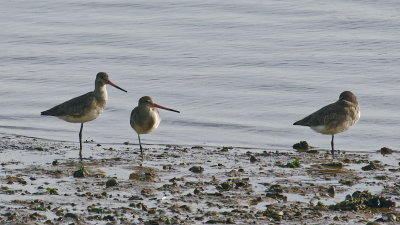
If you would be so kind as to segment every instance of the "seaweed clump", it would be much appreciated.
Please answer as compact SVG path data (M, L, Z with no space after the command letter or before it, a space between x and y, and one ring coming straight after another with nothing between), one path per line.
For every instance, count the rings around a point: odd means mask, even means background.
M334 205L330 205L328 209L335 210L350 211L354 211L363 210L369 208L386 208L395 207L395 202L391 200L381 196L375 195L373 195L367 191L357 191L350 195L346 196L346 200L345 200Z
M279 165L280 167L285 168L299 168L301 165L299 159L295 159L294 161L290 162L285 165Z

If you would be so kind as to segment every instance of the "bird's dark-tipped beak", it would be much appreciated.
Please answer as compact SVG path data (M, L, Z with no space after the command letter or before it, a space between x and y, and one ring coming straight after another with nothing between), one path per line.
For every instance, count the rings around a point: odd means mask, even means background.
M107 84L109 84L113 86L118 89L123 90L121 91L127 92L127 91L118 86L117 85L110 81L108 81Z
M180 113L180 111L165 107L154 103L153 104L152 106L155 107L166 110L175 112Z

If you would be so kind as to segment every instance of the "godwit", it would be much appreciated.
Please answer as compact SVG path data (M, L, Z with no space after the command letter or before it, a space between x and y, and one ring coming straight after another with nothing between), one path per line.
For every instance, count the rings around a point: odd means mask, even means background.
M334 135L341 132L346 131L351 126L355 124L359 120L360 116L360 110L356 96L352 92L348 91L344 91L339 95L339 100L322 108L301 120L297 121L293 125L309 126L310 128L319 133L328 135L332 135L331 146L331 152L334 156Z
M79 135L80 148L79 155L81 161L82 159L82 135L83 123L96 119L103 111L106 104L108 100L107 90L105 85L109 84L123 91L128 92L110 81L107 73L103 72L99 72L96 77L95 82L95 87L94 91L85 94L69 100L54 107L48 110L41 112L41 115L55 116L59 118L68 122L75 123L81 123Z
M139 142L140 146L141 154L143 157L143 151L140 138L140 134L145 134L149 133L155 129L159 126L161 120L159 115L159 111L155 108L158 108L175 112L180 113L179 111L172 109L156 104L150 96L144 96L139 99L138 106L133 109L131 113L130 120L131 127L135 130L138 135Z

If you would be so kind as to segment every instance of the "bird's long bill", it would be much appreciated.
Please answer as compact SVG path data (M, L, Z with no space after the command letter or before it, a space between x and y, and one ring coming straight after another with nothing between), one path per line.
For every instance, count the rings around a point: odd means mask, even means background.
M121 91L127 92L127 91L118 86L117 85L110 81L108 81L107 84L109 84L113 86L118 89L123 90Z
M162 109L171 111L175 112L180 113L180 111L168 108L157 104L153 103L153 107L156 107Z

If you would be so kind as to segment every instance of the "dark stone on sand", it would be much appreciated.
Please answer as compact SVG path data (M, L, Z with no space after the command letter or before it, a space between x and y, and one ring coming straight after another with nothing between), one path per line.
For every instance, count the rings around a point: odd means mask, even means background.
M375 179L380 180L390 180L390 177L385 175L378 175L380 176L375 176Z
M261 197L257 197L257 198L252 199L249 201L249 205L256 205L261 202L262 202L262 198Z
M204 188L198 187L200 188L195 188L193 192L195 195L198 195L202 193L203 189Z
M380 153L383 155L388 154L392 154L393 152L393 150L389 148L385 147L384 147L380 149Z
M343 160L343 163L352 163L352 160L351 160L347 158Z
M341 179L340 181L339 179L339 183L343 184L344 185L350 186L354 185L354 182L350 180L345 180Z
M371 162L370 161L369 165L365 166L361 168L363 171L367 171L374 170L378 169L378 167L375 163Z
M73 213L67 213L63 216L66 218L78 219L78 215L77 215Z
M393 207L395 206L395 202L394 202L389 199L383 198L385 197L377 196L372 196L372 197L368 199L365 201L365 205L372 208L388 208Z
M293 149L306 151L309 150L310 146L309 145L306 141L300 141L300 142L295 144L291 147L293 147Z
M232 178L234 179L229 179L226 181L218 185L216 185L216 188L221 191L229 191L229 190L245 188L250 187L249 179L247 178Z
M194 166L192 167L188 170L194 173L202 173L204 170L204 168L200 166Z
M270 209L266 209L263 214L264 216L269 217L276 221L280 221L282 218L283 214L279 212L277 212L274 210Z
M141 194L145 196L149 196L153 194L154 190L149 188L145 188L141 190Z
M335 186L330 186L327 191L329 196L333 198L335 195Z
M270 187L267 191L266 196L267 197L275 199L279 199L285 201L287 201L287 196L285 196L282 194L280 193L283 193L283 190L281 186L277 184L271 186Z
M221 148L221 151L224 152L228 152L228 151L233 149L233 147L229 146L225 146Z
M113 178L109 179L106 183L106 187L110 187L118 185L119 182L118 181L116 178Z
M103 217L102 220L111 221L115 221L115 220L114 216L108 215L107 215Z
M257 162L258 160L255 156L251 156L250 158L250 162L253 163Z
M138 167L137 169L138 171L130 174L129 177L130 180L135 180L151 182L156 182L160 181L160 179L155 169L147 167Z
M182 205L180 206L177 204L172 205L169 209L173 212L175 213L184 212L191 212L191 210L190 206L186 205Z

